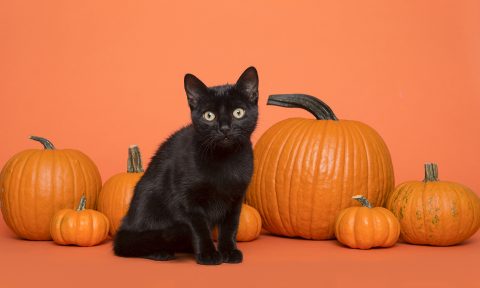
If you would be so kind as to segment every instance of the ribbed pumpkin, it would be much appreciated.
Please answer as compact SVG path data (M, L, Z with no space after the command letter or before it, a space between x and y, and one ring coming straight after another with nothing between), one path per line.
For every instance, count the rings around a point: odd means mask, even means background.
M238 230L236 240L240 242L243 242L255 240L260 234L262 226L261 218L257 210L249 205L243 204L240 216ZM213 237L216 241L218 232L216 227L213 232Z
M111 177L103 186L98 199L98 211L99 211L106 215L110 222L110 235L114 236L120 225L123 217L124 217L128 210L131 199L133 196L135 186L142 176L144 171L142 165L141 155L138 146L133 145L128 149L127 172L117 174Z
M387 208L393 212L399 220L401 225L401 235L403 240L408 243L441 246L446 246L460 243L471 237L480 228L480 199L473 191L463 185L452 182L438 180L438 169L436 164L428 162L425 166L425 177L423 181L410 181L399 185L390 196L387 202Z
M258 210L262 218L263 228L275 234L293 237L297 236L309 239L333 239L335 218L341 210L354 204L352 197L359 191L364 191L374 206L382 206L387 196L394 189L394 174L389 150L377 132L362 122L347 120L339 120L327 105L315 97L301 94L286 94L269 96L268 104L285 107L302 108L312 113L317 119L292 118L284 120L272 126L259 139L254 150L254 173L247 194L247 202Z
M335 236L339 242L351 248L368 249L375 247L392 247L397 241L400 234L400 225L396 217L387 209L380 207L372 207L368 200L363 195L357 195L352 198L360 202L363 207L350 207L343 210L338 215L335 226Z
M51 240L49 229L51 219L54 213L64 208L74 208L83 193L90 199L88 206L94 209L96 202L97 196L101 188L101 178L97 168L90 158L80 151L69 149L56 149L50 141L41 137L31 136L30 138L43 144L45 150L31 149L23 151L13 156L5 165L0 173L0 204L4 220L10 229L21 238L32 240Z
M83 195L76 210L70 209L63 209L55 213L50 224L50 231L52 238L57 244L64 245L93 246L98 244L105 240L108 235L109 226L109 222L106 216L100 212L90 209L85 209L86 203L85 195Z

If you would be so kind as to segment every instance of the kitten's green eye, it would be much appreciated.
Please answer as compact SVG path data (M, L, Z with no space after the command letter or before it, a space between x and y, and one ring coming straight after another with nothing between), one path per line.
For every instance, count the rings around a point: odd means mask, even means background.
M208 121L213 121L215 118L215 114L212 112L208 111L203 114L203 118Z
M238 108L233 111L233 116L238 119L242 118L245 114L245 110L241 108Z

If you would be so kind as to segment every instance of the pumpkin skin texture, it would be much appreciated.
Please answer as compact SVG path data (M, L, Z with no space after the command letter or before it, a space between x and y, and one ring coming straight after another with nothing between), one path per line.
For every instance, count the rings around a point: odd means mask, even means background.
M246 204L243 204L240 215L239 224L236 240L240 242L245 242L252 241L257 239L261 232L262 224L260 215L256 209ZM214 240L217 240L217 228L215 228L213 232L213 236Z
M438 169L436 164L425 164L425 181L411 181L400 184L390 196L387 202L387 208L393 212L399 220L401 225L401 235L403 240L408 243L422 245L445 246L458 244L470 238L480 228L480 199L474 192L467 187L457 183L438 180Z
M274 95L269 97L269 104L287 107L297 107L306 109L315 114L317 120L300 118L286 119L272 126L259 139L254 149L254 173L247 194L247 203L258 210L262 218L263 228L274 234L292 237L299 237L318 240L334 238L334 227L336 217L341 210L354 205L352 198L359 191L365 191L365 196L376 206L383 206L387 196L394 188L394 179L393 168L389 151L379 134L367 125L357 121L338 120L328 106L312 96L294 94L296 95Z
M77 209L78 210L68 209L63 209L57 212L52 219L50 229L51 236L55 243L62 245L74 245L87 247L97 245L106 239L108 235L109 225L109 221L105 215L97 211L90 209L85 209L85 197L83 196Z
M135 186L144 173L141 160L141 155L137 145L132 145L129 149L127 172L116 174L106 181L100 193L98 201L98 211L102 212L109 219L110 225L109 233L113 237L120 226L122 220L128 210L130 202L133 196Z
M372 208L365 197L359 195L352 197L362 203L363 207L350 207L341 211L337 218L335 226L335 236L339 242L351 248L365 249L369 249L373 247L391 247L397 242L400 234L400 225L396 217L387 209L380 207Z
M51 220L56 211L66 208L74 208L83 193L90 199L88 208L95 208L97 196L101 188L101 179L98 169L91 159L80 151L69 149L57 149L46 139L31 135L31 139L41 142L44 146L45 150L31 149L23 151L13 156L5 165L0 173L0 204L3 217L8 227L21 238L32 240L51 240L49 228Z

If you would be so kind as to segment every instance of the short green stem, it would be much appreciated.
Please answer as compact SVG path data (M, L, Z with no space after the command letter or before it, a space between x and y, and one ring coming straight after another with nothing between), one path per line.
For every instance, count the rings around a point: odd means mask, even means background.
M29 136L30 139L40 142L44 147L47 150L54 150L55 148L54 146L48 139L36 136Z
M426 163L425 165L424 163L425 175L424 182L433 182L438 181L438 167L436 163Z
M361 204L363 207L372 208L372 207L371 203L367 200L367 198L362 195L356 195L352 197L354 199L361 203Z
M76 210L77 211L81 211L86 209L86 198L85 194L82 194L79 204Z
M139 149L137 145L131 145L128 150L127 171L129 173L139 173L144 172L143 166L142 163L141 154Z

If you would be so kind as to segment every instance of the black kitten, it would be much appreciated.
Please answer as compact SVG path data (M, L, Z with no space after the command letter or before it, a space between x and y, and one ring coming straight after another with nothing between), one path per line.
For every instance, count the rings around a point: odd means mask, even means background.
M225 85L208 88L195 76L188 74L184 78L185 87L191 112L192 124L178 131L162 144L135 188L130 207L114 240L114 251L116 255L127 257L141 257L156 260L172 260L176 252L194 253L197 263L201 264L240 263L243 258L241 251L236 248L236 236L241 208L245 193L253 172L253 155L250 137L256 126L258 114L258 76L255 67L250 67L241 76L235 85ZM212 228L219 225L218 252L212 240Z

